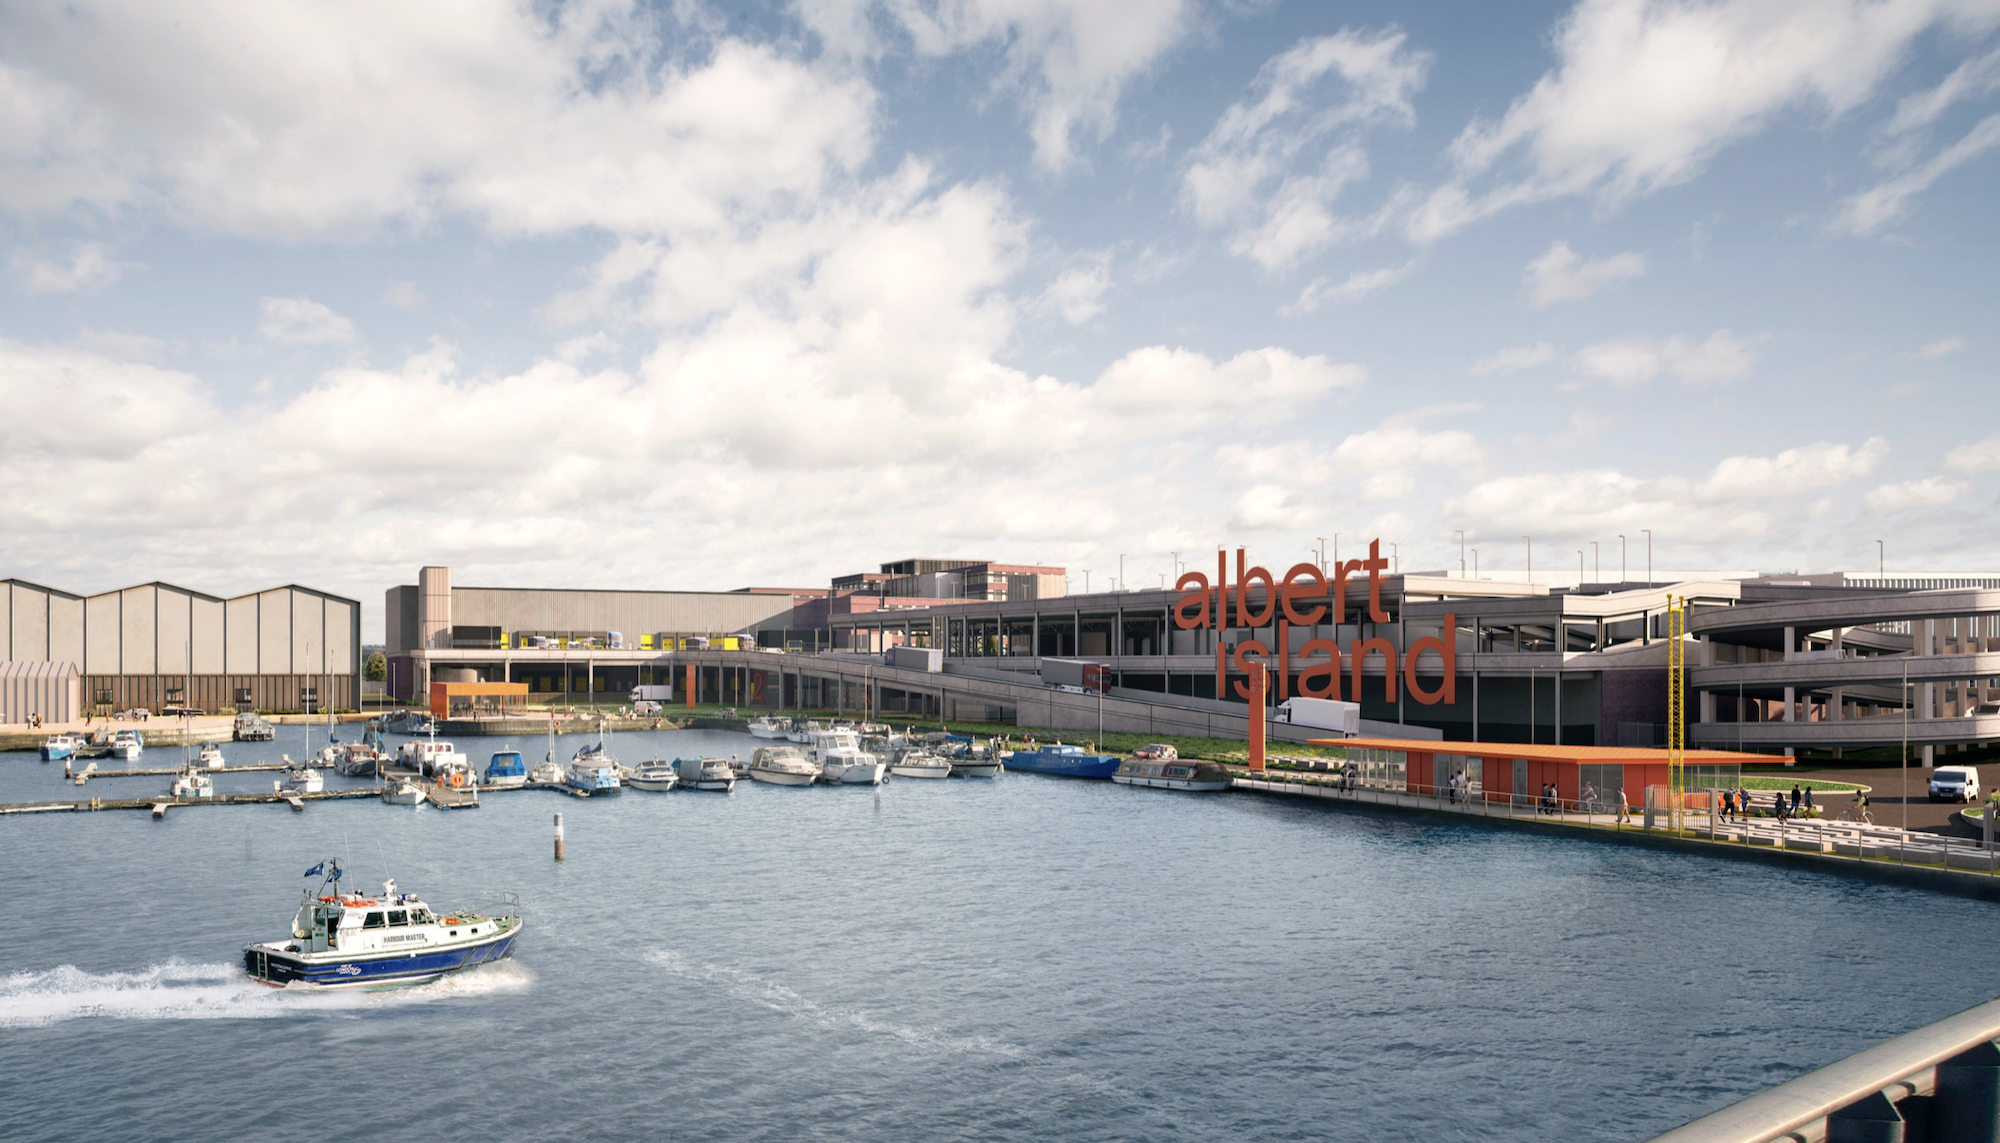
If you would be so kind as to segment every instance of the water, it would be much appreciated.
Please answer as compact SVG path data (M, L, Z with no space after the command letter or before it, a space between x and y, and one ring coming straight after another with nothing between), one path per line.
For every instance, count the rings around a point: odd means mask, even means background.
M1635 1139L1985 998L1925 966L1983 966L2000 932L2000 912L1971 902L1778 868L1242 795L1188 795L1021 774L995 780L897 781L881 789L739 787L733 795L674 791L584 802L537 790L491 794L476 812L352 802L175 810L160 824L132 812L2 818L0 961L0 1136L17 1139L196 1140L309 1130L454 1139L898 1140ZM374 994L297 995L248 984L236 969L242 943L283 934L307 866L337 853L363 889L389 875L443 907L494 889L520 892L528 920L515 960L428 986ZM613 747L626 758L750 751L746 736L687 732L619 735ZM0 754L0 802L73 795L58 766ZM230 747L231 761L303 751L288 741ZM550 860L553 812L565 813L570 859ZM167 779L116 779L148 793ZM499 742L463 741L482 760Z

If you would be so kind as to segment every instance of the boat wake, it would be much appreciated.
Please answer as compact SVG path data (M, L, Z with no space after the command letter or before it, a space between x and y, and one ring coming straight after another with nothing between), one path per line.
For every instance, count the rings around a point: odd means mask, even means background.
M645 958L677 977L722 990L732 996L824 1029L848 1028L872 1035L889 1037L917 1047L957 1054L980 1054L1021 1060L1027 1054L1014 1045L982 1036L952 1036L933 1028L922 1028L881 1020L853 1009L821 1005L785 985L737 967L711 964L693 964L677 953L662 950L649 953Z
M169 962L133 972L90 973L70 965L0 976L0 1028L48 1026L86 1017L135 1020L262 1019L363 1012L394 1006L523 991L533 982L532 974L512 960L459 973L426 985L373 992L276 989L251 982L238 965Z

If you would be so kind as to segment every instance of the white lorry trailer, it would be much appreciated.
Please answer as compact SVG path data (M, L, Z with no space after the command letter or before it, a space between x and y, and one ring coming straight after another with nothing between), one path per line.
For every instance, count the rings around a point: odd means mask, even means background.
M671 685L643 685L632 688L628 701L635 703L646 701L661 703L671 703L673 696L673 689Z
M1272 712L1273 721L1325 729L1347 737L1359 735L1360 707L1358 703L1334 700L1294 697L1279 704Z

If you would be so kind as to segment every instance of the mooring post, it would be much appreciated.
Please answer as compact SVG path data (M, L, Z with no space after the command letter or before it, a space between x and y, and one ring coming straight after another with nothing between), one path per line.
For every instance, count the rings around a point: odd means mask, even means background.
M563 817L562 813L555 813L554 818L554 859L559 862L563 861L565 856Z

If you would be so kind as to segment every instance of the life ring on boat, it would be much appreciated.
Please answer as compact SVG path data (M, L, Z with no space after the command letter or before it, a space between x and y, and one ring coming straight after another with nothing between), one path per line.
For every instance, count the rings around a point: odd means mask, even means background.
M465 775L461 772L454 772L450 777L449 783L453 788L462 787L465 783Z

